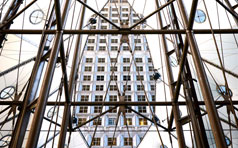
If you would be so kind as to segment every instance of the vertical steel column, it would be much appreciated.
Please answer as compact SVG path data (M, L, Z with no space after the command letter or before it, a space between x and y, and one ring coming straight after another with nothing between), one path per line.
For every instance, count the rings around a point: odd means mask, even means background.
M63 148L65 144L66 135L68 123L69 125L70 115L70 110L72 98L73 90L75 83L78 70L78 66L80 61L81 45L81 37L80 33L77 37L77 39L74 54L74 58L73 56L71 71L69 79L69 100L65 102L64 108L64 112L62 122L60 134L58 145L58 148ZM81 14L79 28L77 29L81 30L83 28L83 24L85 12L85 7L86 6L82 5L82 10ZM84 0L84 3L87 3L87 0Z
M213 97L211 91L206 74L202 63L201 56L199 52L198 47L193 34L191 30L188 25L189 24L186 12L185 13L185 8L183 3L182 0L177 0L178 5L181 15L186 31L187 38L189 43L192 55L194 61L195 67L200 85L201 90L205 103L208 114L209 119L217 147L221 148L225 148L227 147L225 141L224 133L223 133L221 124L219 119L218 116L217 110L216 110Z
M54 41L53 47L50 55L49 60L45 74L40 92L40 95L37 102L36 109L33 119L32 124L28 138L27 142L26 147L27 148L37 147L37 144L39 136L42 123L46 105L47 100L49 93L50 88L54 72L57 58L58 58L58 55L62 39L63 33L63 31L61 30L57 30L56 37ZM63 26L62 26L63 28L66 20L66 18L65 14L67 14L69 10L70 6L71 5L67 5L67 1L65 5L64 4L64 9L62 18L62 22ZM59 0L58 2L55 3L59 3ZM59 12L54 12L57 13Z
M173 99L174 99L174 95L175 89L173 85L171 84L174 82L173 77L172 70L170 66L169 58L167 54L168 54L168 48L166 42L165 35L163 34L162 33L161 38L162 44L164 52L165 61L168 78L168 81L170 90L170 94ZM178 139L178 143L180 148L185 148L185 142L183 132L182 126L179 120L180 119L179 108L177 103L172 100L173 104L172 106L173 110L173 112L175 120L176 130ZM160 29L163 29L163 25L161 16L160 11L157 14L157 15L159 22L158 21ZM160 8L159 7L159 5L158 0L155 0L156 5L156 9Z

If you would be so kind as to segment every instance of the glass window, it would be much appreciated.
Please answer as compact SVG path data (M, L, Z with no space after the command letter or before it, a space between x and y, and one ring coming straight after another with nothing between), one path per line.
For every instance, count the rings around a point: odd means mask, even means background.
M144 76L142 75L137 75L136 77L137 81L144 81Z
M85 66L85 72L91 72L92 71L92 67L90 66Z
M117 95L110 95L109 97L109 101L112 102L116 102L117 100Z
M86 63L92 63L93 62L93 58L86 58Z
M111 39L111 43L118 43L118 39Z
M151 63L152 62L152 58L148 58L148 62Z
M94 43L95 41L95 39L88 39L88 43Z
M104 87L104 85L96 85L96 91L103 91Z
M101 23L107 23L107 21L103 19L102 18Z
M127 146L132 146L132 138L126 137L124 139L124 145Z
M110 69L110 71L117 71L117 66L111 66Z
M104 81L104 75L97 75L97 76L96 80L99 81Z
M137 85L137 91L143 91L144 89L143 85Z
M104 72L105 71L105 67L103 66L98 66L98 71L100 72Z
M152 95L152 101L156 101L155 96L156 95Z
M128 8L122 8L122 11L128 11Z
M147 112L146 107L147 106L138 106L138 112L142 113L146 113Z
M90 29L96 29L96 26L90 26Z
M91 76L89 75L84 75L83 78L84 81L91 81Z
M149 71L154 71L154 67L153 66L149 66Z
M131 79L131 77L127 75L124 75L123 77L123 81L130 81Z
M118 51L118 47L116 46L111 46L111 51Z
M112 91L117 91L117 86L115 85L110 85L109 90Z
M105 63L105 58L98 58L98 63Z
M129 51L129 47L127 46L123 46L123 50L125 51Z
M86 106L80 106L79 113L87 113L88 111L88 107Z
M95 98L95 102L102 102L103 100L103 95L96 95Z
M89 51L93 51L94 50L94 46L88 46L87 49Z
M108 112L111 113L117 113L117 109L116 108L110 111ZM109 106L109 110L115 107L113 106Z
M130 63L130 58L123 58L123 63Z
M108 125L115 125L116 121L116 118L108 118Z
M92 142L92 146L100 146L100 144L101 138L94 138Z
M132 100L131 95L125 95L125 100L126 102L130 102Z
M102 125L102 118L98 118L94 120L93 121L93 125Z
M134 42L137 43L141 43L141 39L134 39Z
M147 125L147 119L141 118L139 118L139 125L144 126L142 125Z
M143 71L143 66L137 66L136 69L136 71Z
M155 89L155 85L150 85L151 91L154 91Z
M135 50L137 51L141 51L142 47L141 49L141 46L135 46Z
M95 106L94 109L94 113L100 113L102 109L102 106Z
M86 118L78 118L78 125L80 125L86 122Z
M146 100L144 95L138 95L138 101L146 101Z
M112 14L112 17L118 17L118 14Z
M105 51L106 49L106 47L104 46L99 46L99 51Z
M116 8L112 8L112 11L118 11L118 9Z
M87 95L82 95L81 98L80 102L81 100L81 102L85 102L89 101L89 96Z
M135 61L138 63L142 63L142 58L135 58Z
M122 14L122 17L128 17L128 14Z
M98 42L102 43L106 43L106 39L100 39L100 41Z
M83 91L89 91L90 89L90 85L83 85L82 88Z
M108 14L102 14L102 16L107 17L108 17Z
M111 146L116 146L117 144L116 138L108 137L108 144L106 145L110 146L113 145Z
M117 76L115 75L111 75L110 78L112 81L117 81Z
M108 8L103 8L102 11L108 11Z
M101 26L101 29L107 29L107 26Z
M123 68L123 72L129 72L130 70L130 66L124 66Z
M124 125L128 124L126 125L132 125L132 118L124 118Z
M129 91L131 91L131 85L123 85L124 90Z
M117 62L117 58L112 58L109 60L113 63L116 63Z
M114 23L118 23L118 20L116 19L112 19L113 24Z
M195 19L194 17L195 22L200 23L201 23L205 22L206 18L206 14L201 10L197 9L199 10L196 10Z

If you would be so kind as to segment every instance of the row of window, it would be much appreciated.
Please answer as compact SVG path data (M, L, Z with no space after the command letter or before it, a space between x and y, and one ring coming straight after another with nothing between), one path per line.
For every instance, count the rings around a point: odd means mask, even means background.
M106 46L99 46L99 49L97 50L102 51L106 51L107 50ZM122 46L122 50L125 51L130 51L130 48L127 46ZM87 46L87 51L94 51L94 46ZM118 46L111 46L111 51L118 51ZM137 51L141 51L142 50L141 46L135 46L135 49L133 50Z
M83 81L92 81L92 79L91 75L84 75L83 77ZM130 75L123 75L123 79L121 80L126 81L131 81L132 79ZM96 80L97 81L105 81L104 76L105 75L97 75ZM136 80L139 81L144 81L145 79L144 80L144 75L136 75ZM116 75L111 75L110 78L111 81L118 81L118 76ZM123 71L125 72L129 72L130 67L123 67ZM104 72L104 67L98 67L98 72ZM149 80L151 81L155 80L154 79L153 75L150 75ZM117 71L117 67L113 67L113 70L111 67L111 71Z
M136 58L134 59L136 63L143 63L143 59L141 58ZM85 63L93 63L93 58L86 58L85 61ZM123 61L121 62L126 63L130 63L131 61L131 59L129 58L123 58ZM98 63L105 63L106 61L106 59L104 58L98 58ZM110 58L110 62L112 63L116 63L117 62L117 58ZM148 58L148 62L151 63L152 61L152 59L150 58ZM153 68L152 65L151 68Z
M118 43L118 40L120 39L111 39L111 43ZM95 39L88 39L88 43L95 43ZM106 43L106 39L99 39L99 43ZM134 43L141 43L141 39L134 39Z
M125 85L123 85L123 90L127 91L131 91L132 89L131 85L129 84ZM137 84L136 87L136 91L143 91L145 90L143 85ZM118 89L117 85L110 85L109 87L109 91L117 91ZM82 85L82 91L90 91L90 85ZM104 85L96 85L96 91L104 91ZM150 85L150 90L153 91L155 90L155 85Z
M133 121L131 117L127 117L129 118L125 118L123 122L123 126L129 125L127 126L133 125ZM143 118L138 118L138 125L140 126L144 126L148 125L148 123L147 119ZM108 126L112 126L116 125L116 118L111 118L111 117L107 119L107 124ZM98 118L94 120L93 121L93 126L98 125L102 125L102 118ZM87 120L87 118L83 118L81 117L79 118L78 119L78 125L84 124Z
M117 146L118 144L117 143L117 139L112 137L108 137L107 140L107 145L109 146L113 145L111 146ZM126 137L123 138L124 143L123 141L124 146L132 146L133 145L132 138ZM92 146L101 146L101 138L99 137L95 138L94 138L92 142Z
M109 100L110 102L114 102L118 101L117 97L118 99L117 95L109 95ZM81 100L79 101L84 102L88 102L89 100L89 95L81 95ZM95 98L95 102L98 102L103 101L103 95L96 95ZM146 101L145 95L137 95L138 102L139 101ZM124 99L127 103L128 102L132 101L132 99L131 95L125 95ZM155 97L156 96L152 95L152 101L155 101Z

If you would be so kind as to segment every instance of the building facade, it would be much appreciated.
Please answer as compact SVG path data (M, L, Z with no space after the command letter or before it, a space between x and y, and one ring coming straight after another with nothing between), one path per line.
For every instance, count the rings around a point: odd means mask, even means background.
M126 101L131 101L135 102L140 101L155 101L155 81L153 76L154 72L154 68L146 38L144 35L122 35L112 34L110 35L88 35L86 46L85 46L79 71L78 92L78 101L100 102L107 101L113 102ZM93 140L92 145L95 147L110 147L111 145L114 147L136 147L140 142L151 125L149 121L128 109L124 109L119 108L115 109L95 120L81 127L80 129L90 145L91 141ZM139 21L140 15L134 12L131 8L127 0L113 0L106 5L101 11L102 15L107 18L118 26L124 27L128 27L128 24L132 25ZM102 108L102 106L82 106L77 109L76 117L77 115L78 125L98 115L103 112L112 108L112 106L106 106ZM92 16L91 21L95 18L96 22L92 23L88 25L89 29L114 29L116 28L101 18L96 16ZM150 109L146 106L134 106L130 108L151 119L151 110L154 111L154 107ZM92 139L97 122L98 122L97 132L94 139ZM144 24L141 24L133 29L141 29ZM117 116L119 116L116 131L115 128L117 120ZM129 135L127 129L127 125L129 130ZM114 131L115 129L115 134L113 137Z

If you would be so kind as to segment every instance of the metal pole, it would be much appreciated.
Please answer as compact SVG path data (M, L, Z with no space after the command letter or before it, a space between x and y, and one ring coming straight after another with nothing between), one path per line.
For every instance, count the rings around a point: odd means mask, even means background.
M184 5L182 1L183 0L177 0L179 9L181 14L182 19L187 31L186 32L192 55L194 61L195 67L200 85L201 90L205 103L208 114L209 119L213 133L217 147L221 148L225 148L227 147L225 141L224 133L223 133L221 124L219 119L218 116L217 110L216 110L213 97L211 91L207 78L204 67L203 66L200 54L193 34L191 30L189 30L187 14L186 14Z

